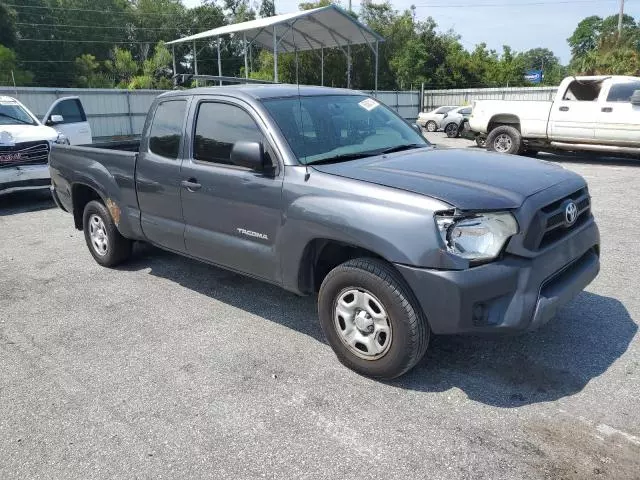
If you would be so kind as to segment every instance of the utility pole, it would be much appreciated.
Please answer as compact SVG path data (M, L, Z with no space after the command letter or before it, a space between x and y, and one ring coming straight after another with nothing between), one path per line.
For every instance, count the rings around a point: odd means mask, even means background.
M620 0L620 6L618 22L618 36L619 40L621 38L622 30L622 25L624 13L624 0Z

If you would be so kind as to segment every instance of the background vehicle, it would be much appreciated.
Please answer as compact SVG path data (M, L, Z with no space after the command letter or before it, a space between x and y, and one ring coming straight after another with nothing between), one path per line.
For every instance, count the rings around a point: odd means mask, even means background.
M456 106L443 106L433 110L429 112L420 112L416 122L419 126L425 129L430 132L435 132L441 127L441 123L442 119L446 113L456 108Z
M472 106L466 106L462 107L459 107L448 112L444 116L441 122L443 129L449 138L454 138L458 136L462 129L463 122L470 117L472 110Z
M91 131L79 99L75 97L60 98L53 104L43 119L44 125L20 102L12 97L0 96L0 195L20 190L48 188L50 184L49 170L47 164L51 143L91 143Z
M619 76L593 76L589 77L570 77L563 80L553 102L537 101L503 101L497 100L475 101L469 127L474 131L487 136L486 145L489 150L514 154L527 153L531 154L541 150L589 151L615 153L640 153L640 78Z
M599 232L590 211L590 197L583 178L556 165L531 159L515 163L502 155L468 151L435 149L398 115L369 96L341 89L280 85L207 88L166 93L157 98L148 115L138 152L99 148L54 146L50 164L54 198L60 207L73 214L75 227L83 230L89 251L98 263L111 268L130 257L132 240L139 240L278 285L297 294L318 294L318 313L324 333L341 362L360 373L379 378L397 377L415 365L426 351L430 333L516 332L534 328L544 323L596 276L599 266Z

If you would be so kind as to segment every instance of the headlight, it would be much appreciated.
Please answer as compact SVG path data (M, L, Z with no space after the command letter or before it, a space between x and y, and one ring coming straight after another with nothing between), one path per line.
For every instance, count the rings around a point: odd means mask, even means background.
M484 213L466 217L458 217L437 215L435 218L437 226L443 241L448 251L463 258L474 261L490 260L498 256L508 239L518 232L518 225L512 214L507 212L497 212L493 213Z
M69 140L63 133L59 132L58 131L58 135L54 143L59 144L68 145L70 144Z

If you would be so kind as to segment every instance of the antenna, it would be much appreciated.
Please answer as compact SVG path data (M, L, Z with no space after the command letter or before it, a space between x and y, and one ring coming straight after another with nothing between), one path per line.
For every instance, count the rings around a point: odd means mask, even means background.
M296 83L298 95L299 114L303 145L305 140L304 129L304 117L302 114L302 103L300 87L299 76L299 70L298 51L297 44L295 36L296 31L292 27L292 34L295 52L295 67ZM305 182L309 180L311 173L309 167L305 162L305 169L306 171L304 179Z
M15 71L11 70L11 75L13 83L15 94L16 99L18 97L18 93L15 79L14 72Z

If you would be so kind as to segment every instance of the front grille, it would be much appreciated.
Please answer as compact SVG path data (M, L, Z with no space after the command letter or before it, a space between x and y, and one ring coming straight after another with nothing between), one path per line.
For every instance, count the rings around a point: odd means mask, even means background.
M26 142L18 143L12 146L0 146L0 168L5 168L18 166L47 164L49 153L49 143L46 141L36 141L32 142Z
M560 240L571 231L588 221L591 217L591 208L590 197L587 188L583 188L557 200L541 208L534 217L530 225L524 240L524 246L530 250L536 250L544 248ZM573 224L567 225L565 219L565 209L569 201L573 201L577 208L577 218Z

